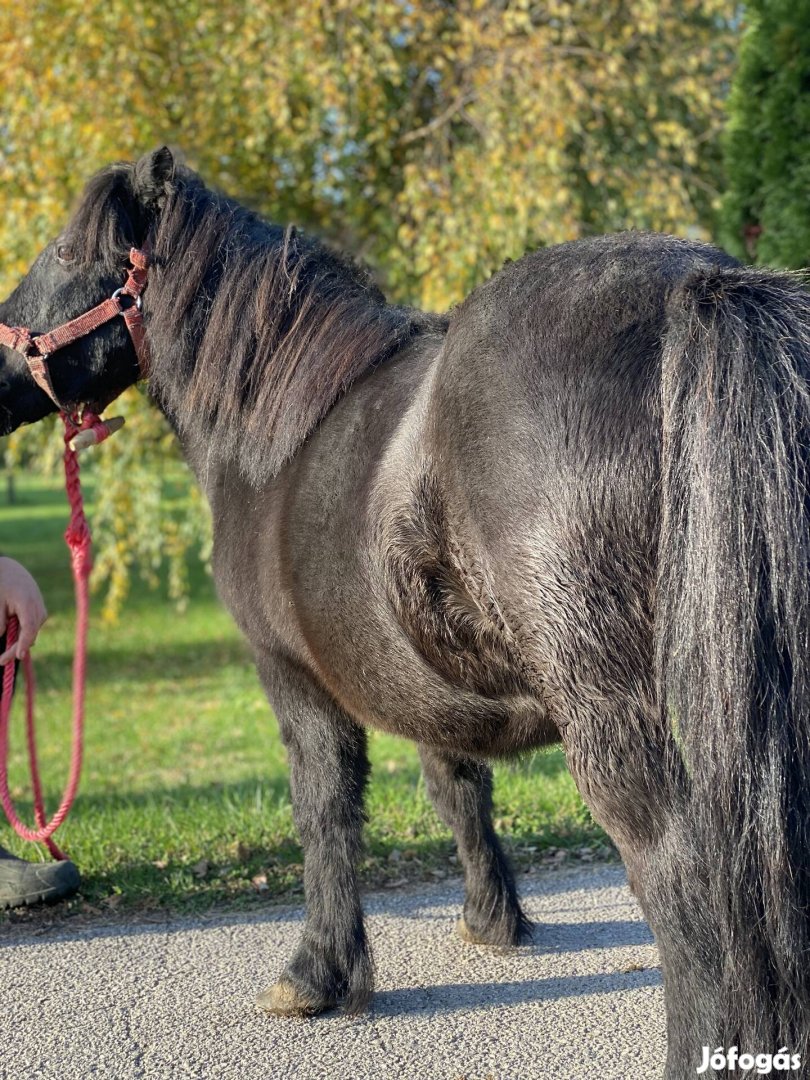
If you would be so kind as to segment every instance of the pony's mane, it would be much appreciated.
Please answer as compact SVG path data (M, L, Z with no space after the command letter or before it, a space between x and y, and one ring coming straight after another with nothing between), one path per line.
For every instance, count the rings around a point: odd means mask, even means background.
M79 258L120 264L132 244L149 243L154 264L145 298L146 322L153 359L152 389L178 431L210 439L226 454L236 457L243 473L255 484L277 474L336 402L359 376L390 357L418 332L446 330L446 319L387 304L368 271L309 236L270 224L236 202L208 189L192 171L180 167L162 194L160 211L150 214L133 194L133 165L114 164L89 182L69 230Z

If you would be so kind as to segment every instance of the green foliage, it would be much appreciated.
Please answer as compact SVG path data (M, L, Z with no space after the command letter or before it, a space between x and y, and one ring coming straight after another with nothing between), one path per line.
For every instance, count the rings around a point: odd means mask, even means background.
M106 495L97 502L91 519L97 556L94 563L93 584L107 583L103 615L108 622L116 618L132 586L134 571L149 588L158 586L161 569L165 568L168 594L178 608L184 608L188 591L188 553L194 549L207 560L210 548L210 518L205 501L183 463L177 460L176 440L159 412L145 402L138 390L131 390L115 403L114 411L126 419L125 429L102 446L81 455L87 478Z
M523 0L403 3L399 0L186 0L146 10L118 0L7 0L0 10L0 151L2 287L8 288L42 244L57 231L88 173L116 158L131 158L164 141L180 147L205 178L273 218L313 229L369 262L393 300L446 309L504 262L533 247L570 240L584 233L632 227L705 234L717 199L718 137L734 42L727 6L716 0L621 0L618 4ZM166 427L138 417L145 407L128 404L130 427L97 454L99 481L111 494L105 544L124 543L126 556L105 546L98 575L111 582L113 608L126 588L121 569L136 564L150 568L170 549L177 574L183 548L205 529L200 515L188 534L167 535L145 472L167 451ZM138 489L138 522L126 497L127 486ZM137 435L137 447L127 451L121 444ZM165 536L159 551L151 537Z
M752 0L746 6L746 26L740 48L739 64L730 96L728 128L724 138L725 162L729 191L723 203L721 219L723 243L739 257L782 267L799 268L810 263L810 58L810 0Z

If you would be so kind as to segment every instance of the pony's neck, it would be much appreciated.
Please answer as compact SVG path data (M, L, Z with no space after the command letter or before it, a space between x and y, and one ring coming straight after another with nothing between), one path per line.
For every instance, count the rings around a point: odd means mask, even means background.
M146 298L155 395L180 435L213 444L252 482L259 483L278 473L336 401L363 372L393 356L415 333L444 324L442 320L388 304L367 273L315 241L267 224L235 203L214 195L197 182L181 186L164 207L154 244L155 265Z

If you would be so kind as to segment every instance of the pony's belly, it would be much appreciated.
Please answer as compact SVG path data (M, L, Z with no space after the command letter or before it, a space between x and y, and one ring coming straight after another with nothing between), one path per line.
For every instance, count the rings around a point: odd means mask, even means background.
M424 688L411 688L409 707L396 712L388 694L384 689L375 700L368 701L368 710L357 717L367 726L442 748L489 758L509 756L538 748L559 740L559 735L542 702L528 697L493 699L448 691L438 706L433 695L424 693Z
M513 681L514 689L505 685L500 692L487 693L476 687L469 676L470 668L477 670L476 663L468 657L469 666L456 666L450 658L438 665L430 662L424 653L418 651L393 620L375 625L369 635L344 633L338 617L329 635L318 633L319 640L309 640L318 675L340 706L361 724L419 742L485 757L515 754L557 741L560 736L551 720L541 692L521 687L517 676Z

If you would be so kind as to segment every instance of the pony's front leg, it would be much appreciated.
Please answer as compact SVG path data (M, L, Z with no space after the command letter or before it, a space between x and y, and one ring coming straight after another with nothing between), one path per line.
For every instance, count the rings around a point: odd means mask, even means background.
M373 988L372 962L365 932L356 876L356 863L360 852L363 821L363 792L369 770L365 731L345 714L300 666L274 657L260 662L260 674L278 718L281 734L288 752L294 818L304 852L305 924L298 946L279 979L259 996L258 1004L267 1011L283 1015L313 1015L340 1004L351 1015L366 1007Z

